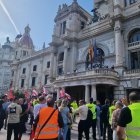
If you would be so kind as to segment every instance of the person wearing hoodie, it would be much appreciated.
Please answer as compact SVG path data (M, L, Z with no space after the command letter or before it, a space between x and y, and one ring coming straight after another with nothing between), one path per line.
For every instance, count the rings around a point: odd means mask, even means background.
M8 114L8 121L7 136L7 140L11 140L12 132L14 129L14 140L18 140L19 125L20 119L20 114L22 113L22 109L20 105L18 105L18 100L16 97L10 105L9 105L7 110Z

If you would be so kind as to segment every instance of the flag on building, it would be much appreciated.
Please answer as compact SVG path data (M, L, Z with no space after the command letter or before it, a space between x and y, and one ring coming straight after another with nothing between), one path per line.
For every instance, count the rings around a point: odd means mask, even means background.
M94 59L96 59L97 55L97 49L96 38L93 43L93 49L94 55Z

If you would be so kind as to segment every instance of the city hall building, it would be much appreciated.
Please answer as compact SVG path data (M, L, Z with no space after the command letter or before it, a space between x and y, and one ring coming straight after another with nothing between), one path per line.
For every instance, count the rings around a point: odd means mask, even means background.
M42 50L36 51L35 52L33 42L30 36L30 26L25 27L25 34L16 36L15 45L15 59L12 64L12 71L13 89L26 89L39 88L42 84L49 90L55 93L58 99L59 93L61 87L65 88L66 92L76 99L84 99L88 102L90 97L100 100L102 104L107 97L111 100L121 98L128 94L130 91L135 90L140 91L140 0L94 0L93 16L90 14L78 4L77 0L73 0L72 4L68 6L69 5L64 4L58 8L58 11L55 18L55 25L52 37L52 41L50 42L48 47L43 46ZM89 60L89 51L92 47L92 60Z

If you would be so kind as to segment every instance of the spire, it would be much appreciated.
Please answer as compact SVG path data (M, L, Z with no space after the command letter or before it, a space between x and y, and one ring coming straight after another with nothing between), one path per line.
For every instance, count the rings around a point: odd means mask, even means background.
M25 28L25 32L26 34L30 34L30 30L31 30L29 26L29 23Z
M45 49L46 45L45 46L45 41L43 44L43 49Z

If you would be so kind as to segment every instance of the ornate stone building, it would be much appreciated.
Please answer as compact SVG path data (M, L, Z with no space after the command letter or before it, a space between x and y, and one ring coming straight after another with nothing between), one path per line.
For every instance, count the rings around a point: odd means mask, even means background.
M46 85L46 87L53 91L57 91L57 98L61 86L66 89L64 90L74 98L79 99L84 98L87 102L91 96L96 100L97 99L103 103L105 98L113 99L114 98L123 98L130 90L139 90L140 88L140 51L140 0L95 0L93 12L95 14L92 16L78 4L77 0L73 0L72 4L69 6L65 4L59 7L55 20L55 25L52 40L48 47L36 52L34 50L33 44L30 36L24 36L29 33L29 29L25 29L25 33L18 41L21 43L17 44L17 58L13 65L12 69L14 73L13 80L13 88L17 89L22 88L29 89L33 87L39 88L40 84ZM94 55L92 59L93 64L91 66L87 65L87 61L89 50L89 46L93 45L96 49L96 56L94 48L93 51Z
M10 66L14 59L14 52L13 43L11 42L10 41L8 36L7 39L5 43L0 48L0 94L2 94L6 92L9 88L11 81L11 66Z

